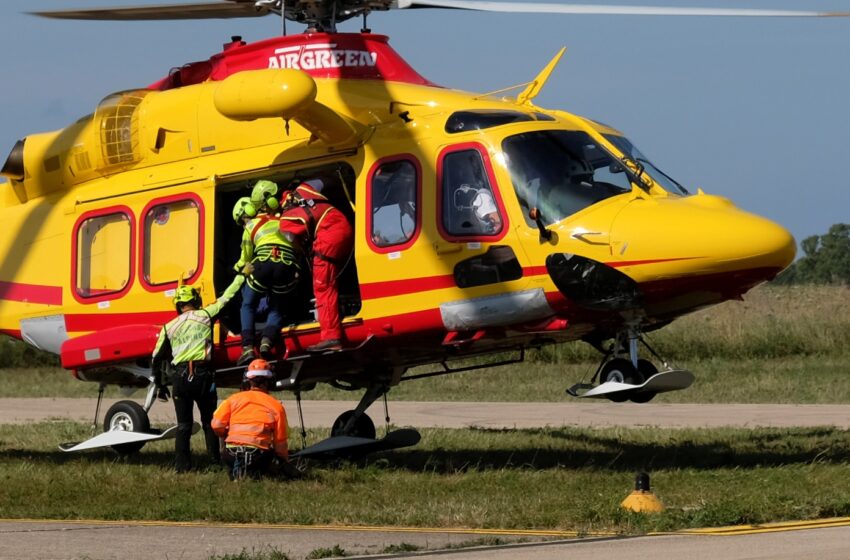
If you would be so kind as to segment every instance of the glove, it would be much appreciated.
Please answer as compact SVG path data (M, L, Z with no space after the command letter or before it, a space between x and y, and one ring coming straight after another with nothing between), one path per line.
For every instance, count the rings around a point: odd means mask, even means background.
M170 396L171 396L170 392L166 386L159 386L157 390L157 399L161 402L167 402Z
M255 269L252 263L247 263L243 268L241 272L244 276L248 276L252 274L253 273Z

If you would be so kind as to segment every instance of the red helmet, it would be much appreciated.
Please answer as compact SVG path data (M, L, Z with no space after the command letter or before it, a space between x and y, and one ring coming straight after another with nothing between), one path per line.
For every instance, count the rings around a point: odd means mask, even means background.
M269 363L263 359L254 359L249 365L245 373L245 379L262 378L273 378L274 376Z

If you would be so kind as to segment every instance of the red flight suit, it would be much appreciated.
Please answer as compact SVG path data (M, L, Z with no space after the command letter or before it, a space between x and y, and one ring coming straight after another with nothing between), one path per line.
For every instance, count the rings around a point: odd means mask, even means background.
M313 264L313 288L321 331L321 340L342 340L342 331L339 307L337 280L353 248L353 233L352 228L344 214L329 203L327 198L308 183L302 183L288 195L290 207L284 210L280 220L280 228L282 232L290 234L296 239L306 239L312 242Z

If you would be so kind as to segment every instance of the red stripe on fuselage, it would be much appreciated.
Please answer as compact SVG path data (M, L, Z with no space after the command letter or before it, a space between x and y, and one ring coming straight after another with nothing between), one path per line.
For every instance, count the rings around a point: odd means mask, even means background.
M15 301L29 303L52 305L62 305L62 287L0 281L0 300Z
M453 275L434 276L361 284L361 296L363 300L368 300L424 292L434 290L457 287ZM603 263L614 268L692 259L698 257L684 257L680 258L654 259L635 261L618 261ZM549 274L545 266L523 267L523 277L529 277Z
M70 332L80 332L97 331L110 328L136 324L146 324L163 325L176 316L174 311L160 311L158 312L128 313L115 313L69 314L65 316L66 329Z
M679 258L651 259L647 260L627 261L614 261L603 263L613 268L616 268L628 266L635 266L639 265L652 264L685 260L691 260L700 257L681 257Z
M367 300L429 291L448 288L457 287L453 275L436 276L389 281L364 284L360 287L362 300Z
M21 339L21 331L19 330L7 329L0 329L0 334L3 334L17 339Z

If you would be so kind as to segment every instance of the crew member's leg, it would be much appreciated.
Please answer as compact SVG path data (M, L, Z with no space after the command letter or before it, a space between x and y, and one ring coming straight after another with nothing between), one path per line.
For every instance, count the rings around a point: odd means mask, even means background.
M218 402L216 389L213 371L195 378L199 380L198 385L199 394L197 394L197 402L200 413L201 423L204 433L206 448L212 464L221 464L219 437L214 432L211 425L212 418Z
M339 310L338 278L352 249L352 229L346 218L338 211L333 211L326 216L320 226L314 246L313 273L313 286L321 332L321 343L310 348L315 351L340 349L343 335Z
M278 336L284 321L285 309L289 294L291 294L297 285L299 269L294 264L279 263L273 263L272 280L272 286L269 296L269 312L265 327L262 334L261 347L261 354L269 354ZM267 355L263 357L271 357Z
M313 285L317 311L321 332L320 337L322 341L334 341L340 344L342 335L341 322L338 310L338 292L334 279L339 270L336 264L329 261L324 257L315 256L313 260Z
M255 338L254 323L256 310L263 294L247 284L242 288L242 304L240 312L241 326L241 334L243 353L240 357L238 363L241 364L250 362L254 357L254 344Z
M251 463L248 468L249 475L254 479L259 479L268 472L275 455L272 450L262 450L254 453Z
M191 469L190 439L192 434L193 418L193 399L187 385L185 366L179 365L174 380L172 398L174 405L177 422L177 433L175 439L175 469L179 472L185 472Z

